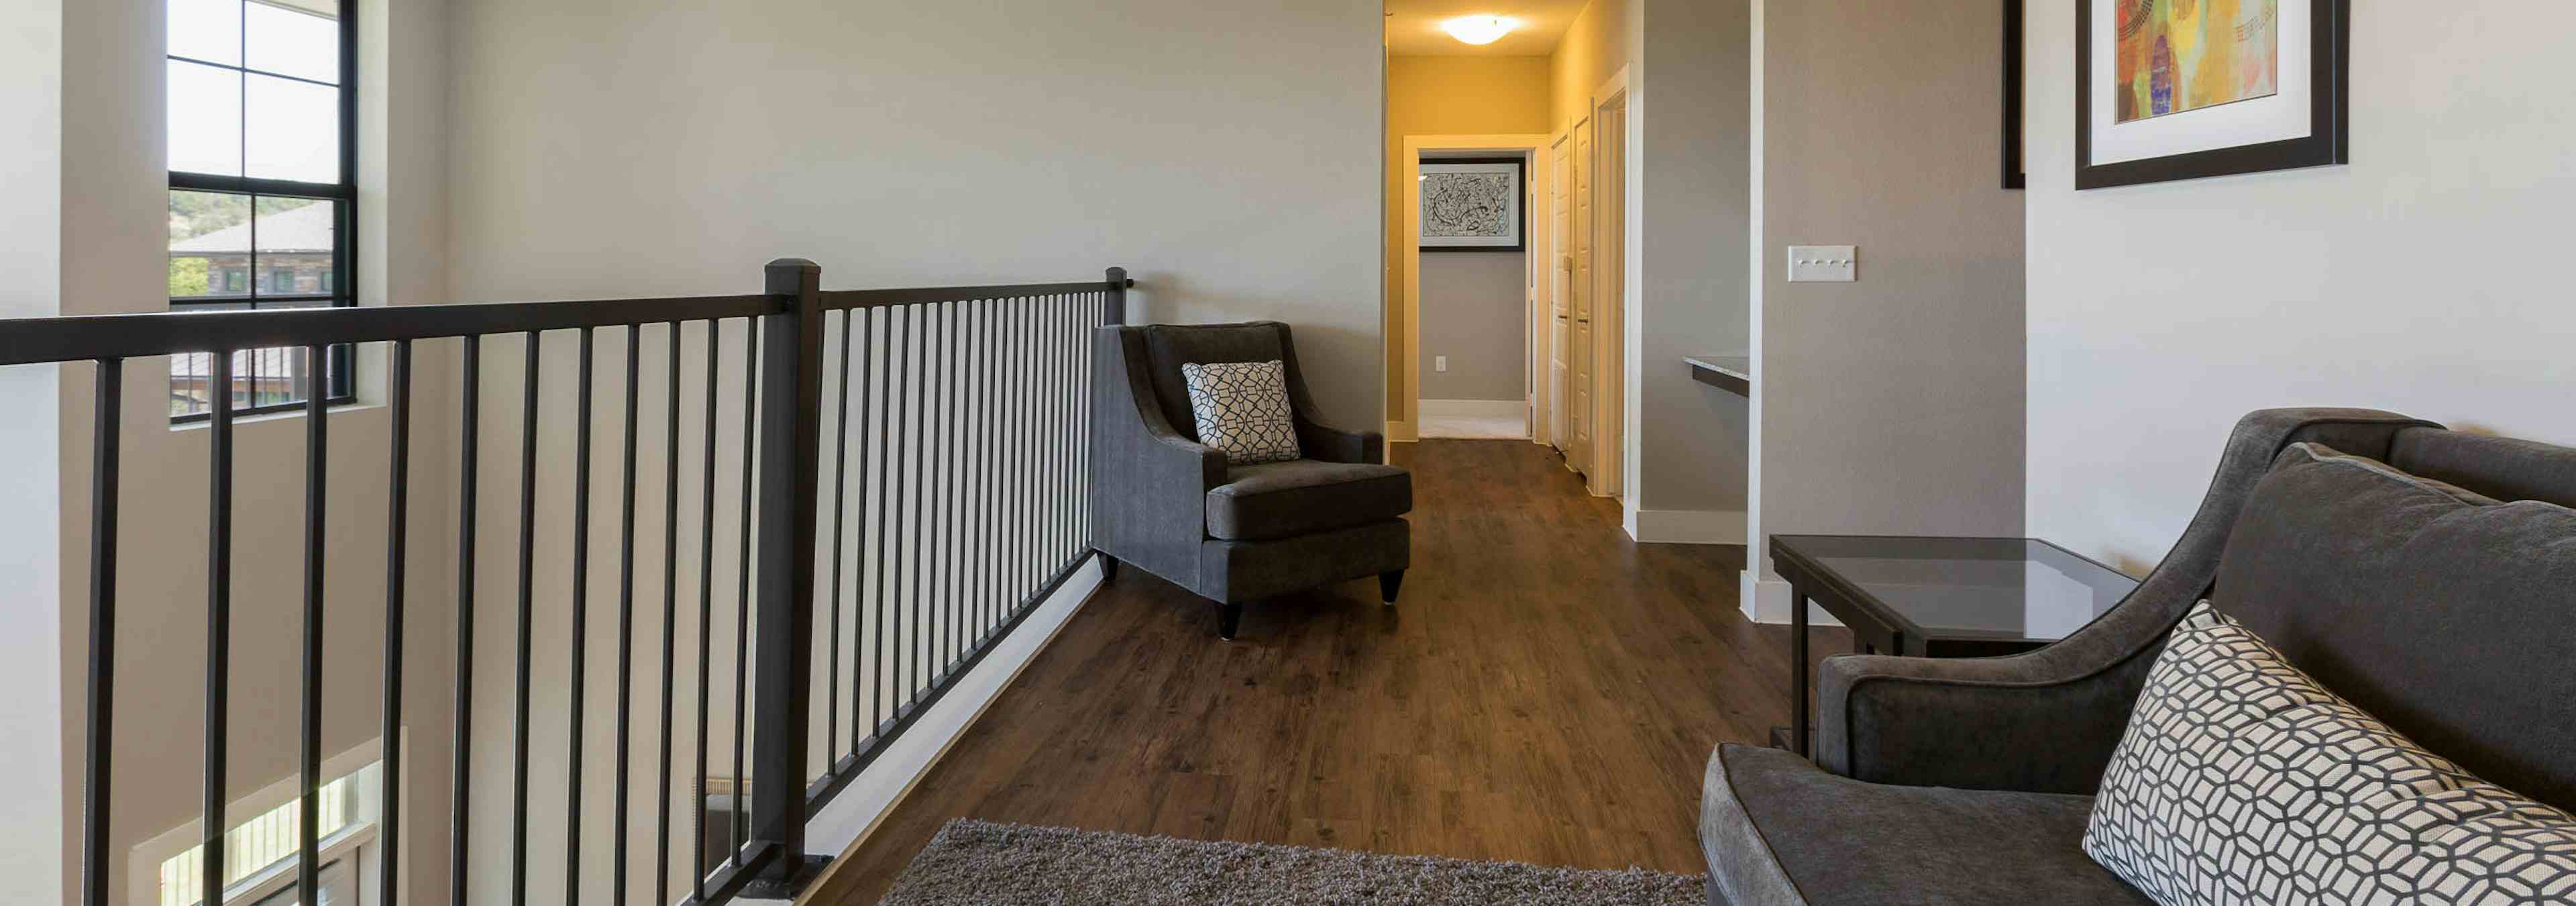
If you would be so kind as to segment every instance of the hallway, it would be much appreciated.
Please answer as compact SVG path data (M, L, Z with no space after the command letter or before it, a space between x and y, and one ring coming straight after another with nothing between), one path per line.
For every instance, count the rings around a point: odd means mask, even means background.
M872 904L943 822L960 817L1089 829L1599 868L1637 866L1689 874L1705 871L1694 830L1702 768L1715 742L1760 740L1785 717L1786 629L1748 624L1735 606L1742 548L1632 544L1619 529L1617 501L1588 496L1548 449L1520 441L1432 441L1395 445L1397 462L1416 470L1413 565L1396 608L1381 609L1373 581L1248 607L1237 644L1215 640L1210 605L1143 571L1124 568L1066 627L883 824L811 893L811 904Z

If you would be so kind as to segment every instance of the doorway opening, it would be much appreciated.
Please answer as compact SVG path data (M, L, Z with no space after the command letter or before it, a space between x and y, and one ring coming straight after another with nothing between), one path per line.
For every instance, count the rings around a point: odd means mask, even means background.
M1535 334L1544 291L1542 263L1550 258L1537 200L1547 196L1548 159L1545 135L1407 136L1403 156L1411 172L1404 175L1406 256L1402 302L1404 309L1400 381L1405 410L1416 414L1415 437L1537 440L1538 353L1547 340Z

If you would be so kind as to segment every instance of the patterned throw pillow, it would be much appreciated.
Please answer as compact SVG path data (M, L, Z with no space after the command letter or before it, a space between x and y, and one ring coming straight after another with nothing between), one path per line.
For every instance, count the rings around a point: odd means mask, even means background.
M2519 904L2576 902L2576 817L2476 778L2332 694L2282 658L2276 650L2203 600L2177 627L2153 669L2103 781L2083 842L2087 854L2161 904Z
M1238 465L1294 460L1301 457L1286 389L1283 360L1261 362L1185 364L1181 367L1201 444L1224 453L1229 464Z

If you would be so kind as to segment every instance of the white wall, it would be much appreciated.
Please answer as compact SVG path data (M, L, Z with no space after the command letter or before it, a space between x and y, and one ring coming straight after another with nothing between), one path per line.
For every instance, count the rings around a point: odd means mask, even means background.
M110 823L121 860L126 847L196 820L200 795L204 691L207 431L172 428L167 418L166 361L154 357L126 362L122 467L116 795ZM166 307L167 181L162 1L102 0L62 6L60 171L63 205L58 230L43 241L60 253L62 314L159 311ZM231 741L228 793L246 795L294 774L299 701L304 421L299 415L246 420L236 428ZM363 304L439 301L441 226L438 48L446 33L438 2L362 2L360 292ZM355 748L379 734L388 420L378 379L361 375L360 404L331 414L326 601L325 753ZM64 753L77 765L85 694L89 438L93 368L76 365L61 368L60 537ZM410 573L408 718L415 798L444 797L447 667L448 569L416 568ZM446 370L427 352L417 372L411 548L415 565L445 562L452 530L447 511ZM444 862L443 812L410 809L406 850L424 865ZM443 896L444 873L411 871L414 896ZM78 802L65 800L63 826L78 827ZM380 350L366 349L362 369L380 368Z
M2571 72L2562 37L2576 22L2576 7L2493 0L2438 5L2360 4L2352 30L2352 165L2080 192L2072 188L2071 6L2032 3L2027 35L2031 65L2028 308L2029 511L2031 532L2135 572L2157 563L2195 510L2232 422L2256 407L2321 405L2381 407L2470 429L2561 443L2576 442L2569 401L2576 371L2567 340L2576 330L2565 279L2545 268L2565 258L2565 213L2576 201L2567 161L2576 121L2562 90Z
M2000 187L2000 5L1980 0L1889 4L1864 0L1765 2L1760 25L1762 180L1754 256L1758 263L1756 505L1753 533L1762 584L1744 602L1756 619L1786 620L1786 587L1769 572L1766 537L1777 534L2018 535L2023 528L2022 197ZM1858 283L1787 283L1785 247L1795 244L1857 244L1860 258Z
M1122 264L1140 281L1133 320L1201 322L1270 317L1292 323L1319 400L1334 420L1357 427L1383 421L1379 260L1380 8L1374 1L1341 0L1259 10L1172 0L1126 0L1038 14L1023 4L877 4L862 11L823 1L678 7L639 0L534 3L460 2L453 106L454 294L467 300L742 291L758 285L760 263L787 254L821 262L827 288L1082 279Z
M0 524L0 571L13 578L0 593L0 687L12 691L0 699L0 775L19 779L26 794L0 798L0 871L29 903L60 903L77 879L77 850L71 846L80 786L67 772L73 702L64 700L65 668L61 604L79 585L62 566L60 447L65 424L59 420L57 369L52 366L0 367L0 446L7 468L0 468L0 499L7 500L11 518ZM17 203L0 210L0 273L13 275L0 289L0 317L44 317L59 314L63 34L61 0L28 0L0 8L0 110L7 110L15 128L0 134L0 168Z

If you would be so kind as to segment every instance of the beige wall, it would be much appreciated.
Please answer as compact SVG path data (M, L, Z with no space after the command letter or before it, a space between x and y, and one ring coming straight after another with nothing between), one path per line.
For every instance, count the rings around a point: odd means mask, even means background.
M1592 92L1642 52L1644 0L1593 0L1577 15L1550 61L1549 90L1549 133L1561 132L1589 111Z
M1420 256L1420 395L1425 400L1526 400L1528 386L1526 282L1527 254L1523 252L1432 253ZM1449 371L1436 370L1437 357L1447 355Z
M1767 0L1757 30L1763 68L1761 230L1754 244L1762 269L1758 329L1757 537L1785 533L2015 535L2023 529L2023 228L2020 193L1999 188L1999 5L1983 0L1889 4L1875 0ZM1785 247L1794 244L1858 244L1859 283L1786 283Z
M1386 79L1385 179L1383 220L1386 239L1387 374L1402 374L1403 307L1401 303L1412 236L1404 235L1404 192L1400 180L1413 178L1414 169L1403 157L1403 138L1413 135L1541 134L1551 131L1547 105L1550 64L1549 57L1452 56L1388 57ZM1390 380L1387 390L1388 420L1411 422L1416 414L1405 411L1402 387ZM1421 352L1425 363L1433 353L1426 344ZM1425 386L1423 396L1440 399Z
M2072 10L2066 4L2032 4L2027 34L2030 71L2028 386L2030 531L2133 571L2157 563L2195 511L2230 426L2248 410L2279 406L2362 406L2389 409L2465 429L2576 444L2568 402L2576 371L2567 340L2576 330L2565 277L2546 266L2564 258L2564 213L2576 200L2567 160L2576 125L2563 90L2572 70L2563 36L2576 25L2576 6L2496 0L2437 5L2363 4L2352 26L2352 165L2076 192L2073 188Z

